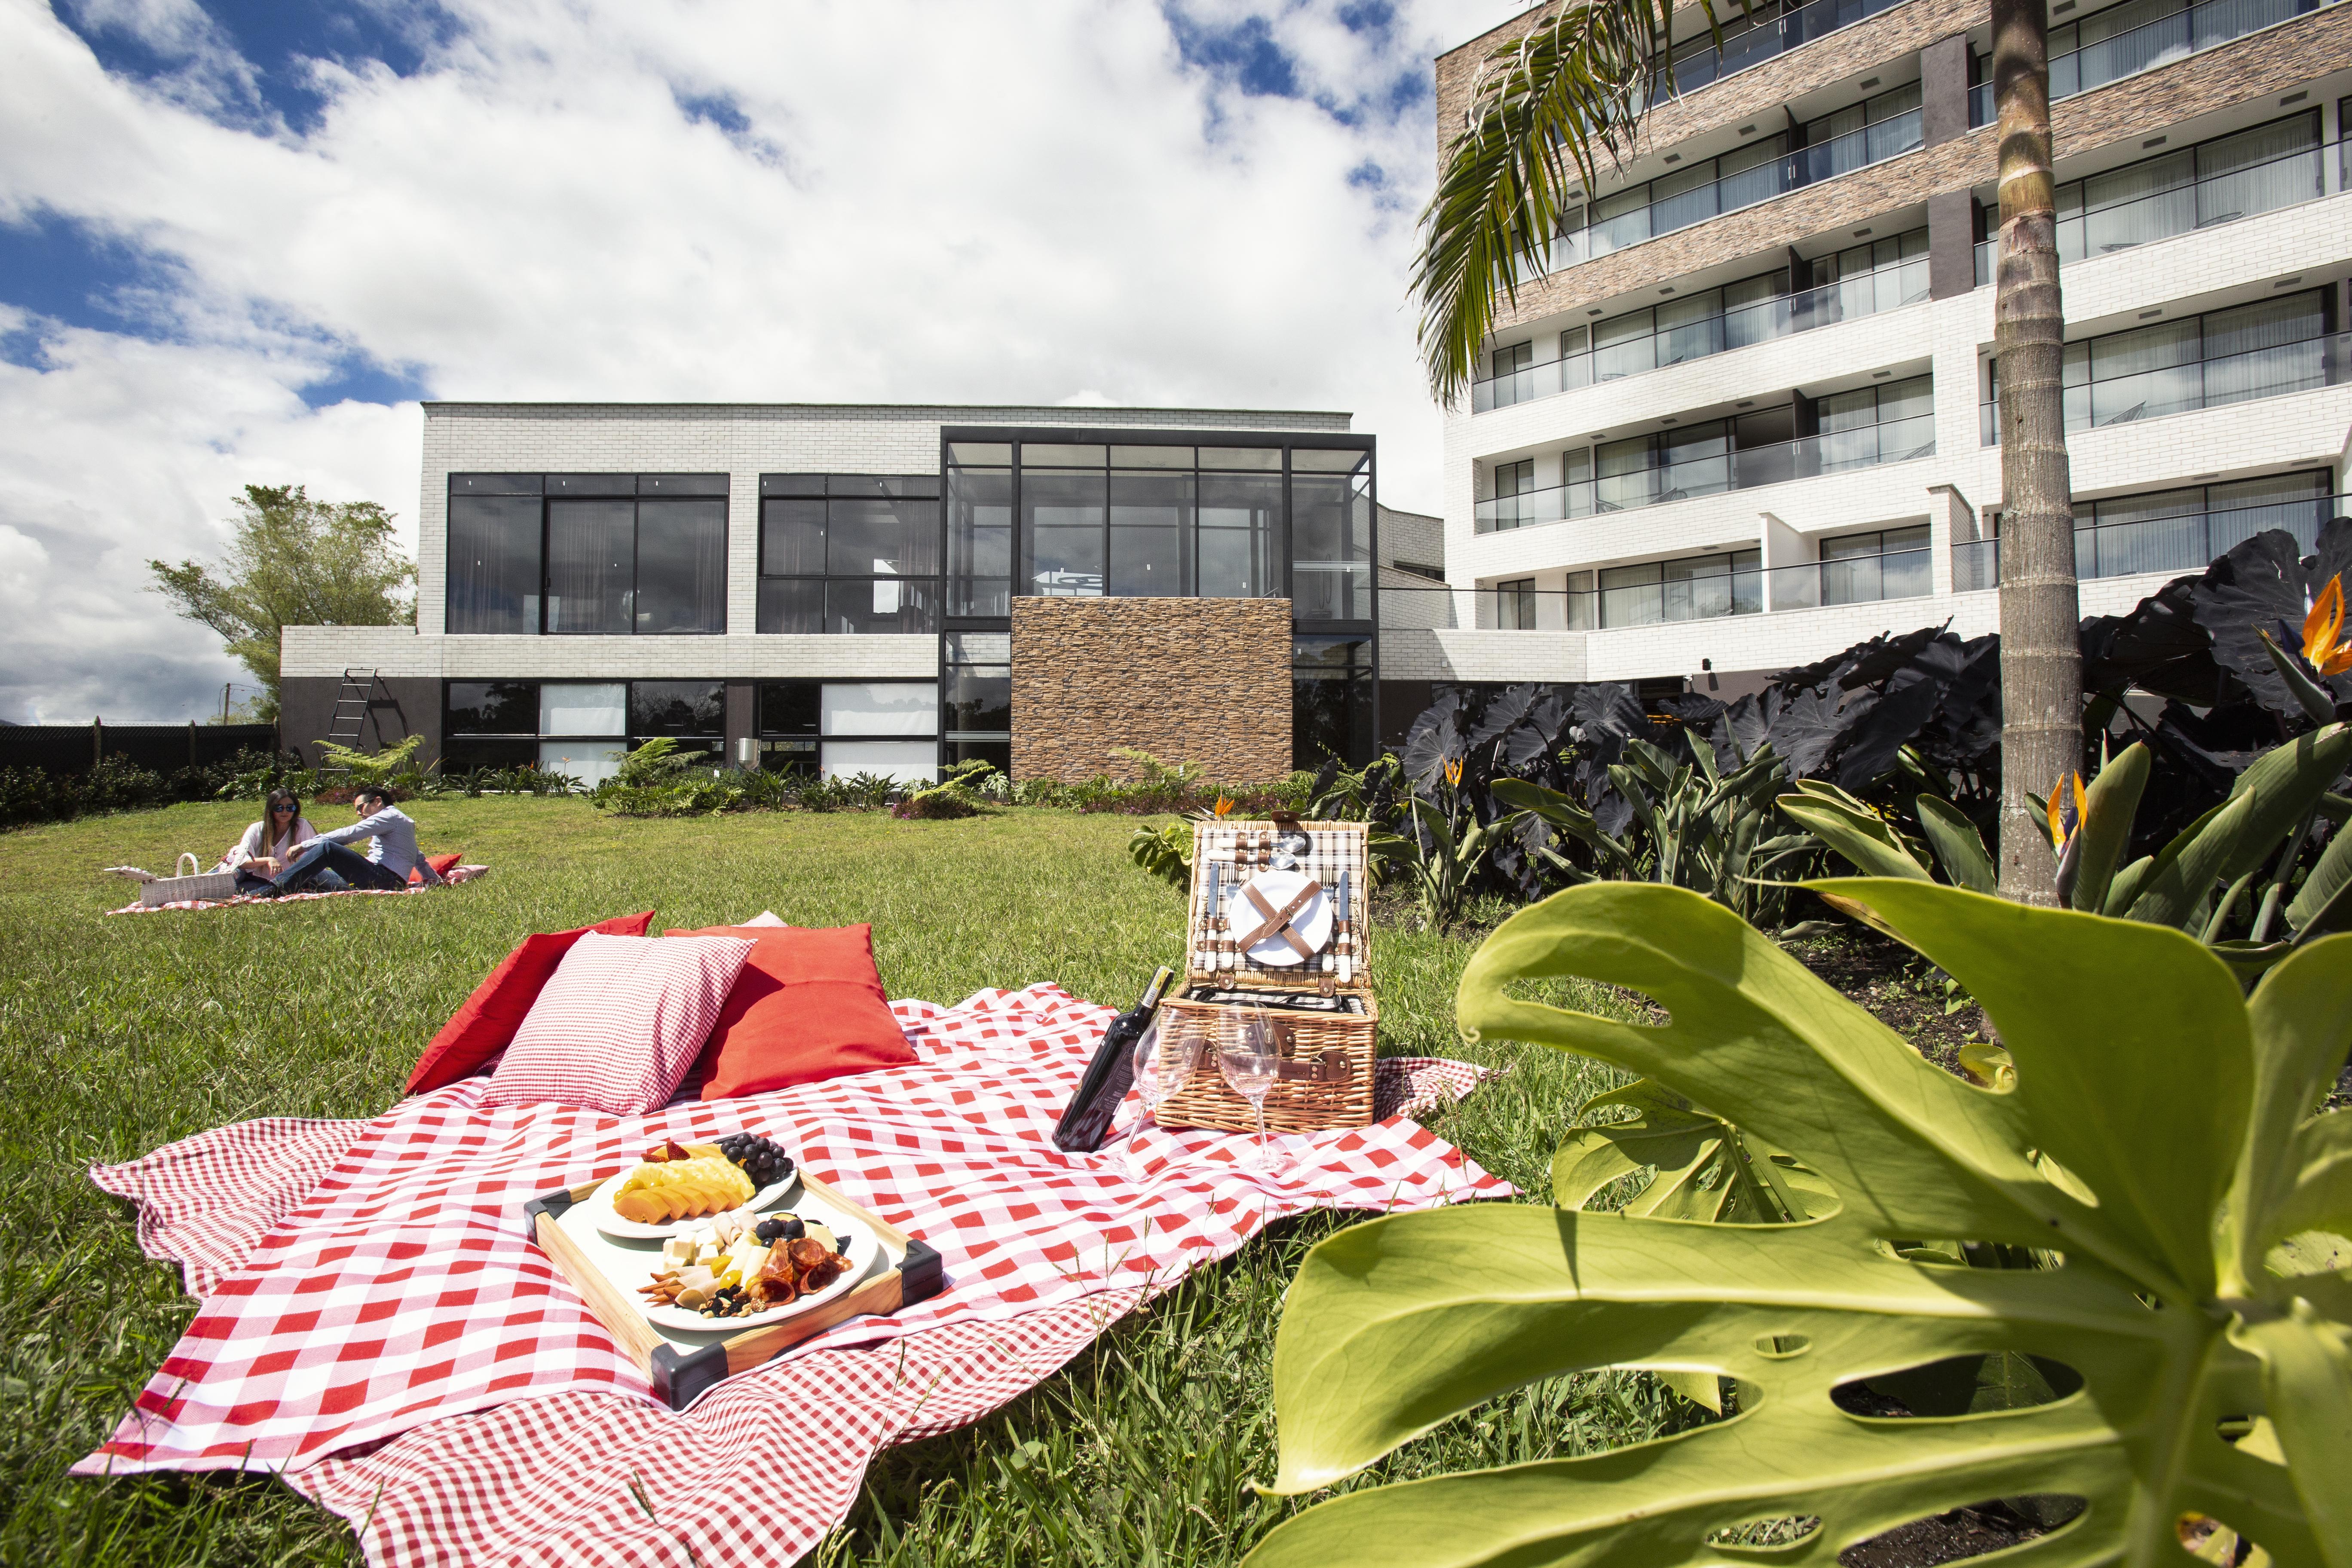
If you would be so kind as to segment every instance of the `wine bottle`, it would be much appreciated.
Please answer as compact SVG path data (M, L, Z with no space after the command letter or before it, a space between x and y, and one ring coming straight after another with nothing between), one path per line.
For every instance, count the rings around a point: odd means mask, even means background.
M1052 1141L1066 1152L1094 1152L1104 1143L1118 1108L1133 1083L1133 1048L1153 1016L1174 972L1166 966L1160 967L1137 1005L1112 1019L1076 1089L1058 1121Z

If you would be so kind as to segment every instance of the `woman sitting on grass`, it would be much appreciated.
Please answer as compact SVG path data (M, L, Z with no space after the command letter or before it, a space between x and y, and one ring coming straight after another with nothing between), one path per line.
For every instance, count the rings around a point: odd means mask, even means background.
M236 872L239 892L255 892L268 884L268 879L277 875L297 848L319 837L315 826L300 814L299 800L291 791L273 789L266 798L264 817L249 826L237 845L224 858L222 866Z

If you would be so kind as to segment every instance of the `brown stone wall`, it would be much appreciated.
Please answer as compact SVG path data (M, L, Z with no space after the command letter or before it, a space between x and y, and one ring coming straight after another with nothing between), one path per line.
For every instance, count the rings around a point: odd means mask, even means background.
M1279 778L1292 771L1291 602L1284 599L1090 598L1016 597L1012 604L1012 762L1013 777L1079 781L1100 775L1133 779L1139 770L1112 749L1135 747L1170 763L1198 762L1213 780L1241 784Z
M1670 147L1679 142L1766 113L1773 115L1776 128L1786 123L1780 108L1802 95L1824 89L1989 21L1989 0L1913 0L1664 104L1646 115L1639 130L1640 150ZM1552 14L1549 6L1539 6L1436 58L1435 89L1441 173L1444 148L1461 132L1473 83L1491 53L1521 38ZM1738 16L1736 5L1723 14Z
M1551 274L1521 287L1516 305L1499 313L1496 331L1617 296L1709 266L1757 256L1949 192L1990 183L1997 176L1997 128L1988 125L1943 144L1906 154ZM2052 106L2054 154L2062 160L2223 107L2268 96L2352 65L2352 7L2333 6L2162 68L2128 78Z

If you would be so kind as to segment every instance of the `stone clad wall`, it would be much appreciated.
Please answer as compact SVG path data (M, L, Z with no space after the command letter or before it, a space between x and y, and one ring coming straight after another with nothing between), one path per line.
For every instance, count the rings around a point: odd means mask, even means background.
M1112 749L1133 746L1170 763L1196 762L1216 781L1241 783L1284 777L1292 767L1291 604L1287 599L1099 598L1015 597L1012 605L1012 766L1014 778L1046 777L1073 783L1103 774L1131 780L1140 770Z

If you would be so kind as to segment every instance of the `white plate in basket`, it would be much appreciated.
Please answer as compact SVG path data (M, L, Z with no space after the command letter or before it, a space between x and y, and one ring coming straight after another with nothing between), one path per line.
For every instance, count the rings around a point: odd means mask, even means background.
M1268 869L1232 893L1225 913L1235 940L1262 925L1265 918L1246 896L1246 888L1255 888L1271 909L1278 910L1307 885L1308 878L1299 872ZM1328 889L1318 889L1289 923L1312 952L1321 952L1329 942L1334 921L1333 901ZM1298 966L1306 960L1279 935L1269 935L1249 949L1246 957L1258 963L1276 967Z
M613 1197L630 1173L625 1171L603 1183L584 1202L595 1229L612 1237L637 1240L663 1240L685 1227L707 1222L716 1215L703 1215L660 1224L635 1222L620 1217L613 1207ZM793 1173L758 1191L740 1206L759 1207L779 1203L800 1185L797 1163Z
M792 1302L759 1313L723 1318L707 1317L696 1310L674 1306L643 1306L646 1318L655 1325L688 1331L722 1331L729 1333L781 1321L824 1304L856 1286L872 1265L879 1247L878 1239L867 1226L845 1217L829 1214L814 1221L848 1241L848 1268L825 1289L799 1297Z

